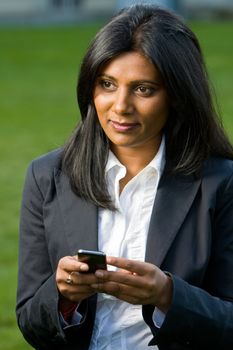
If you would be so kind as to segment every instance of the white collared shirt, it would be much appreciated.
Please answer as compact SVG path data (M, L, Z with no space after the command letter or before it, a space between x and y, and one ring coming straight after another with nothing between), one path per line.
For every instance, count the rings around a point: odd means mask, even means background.
M110 151L106 169L106 174L108 186L108 190L115 205L118 210L114 212L106 209L99 209L99 222L98 237L99 250L103 251L108 255L143 261L145 260L146 243L152 209L157 190L158 183L164 168L165 162L165 141L163 137L159 150L154 158L143 170L127 183L120 195L119 192L119 181L126 176L126 169ZM142 318L142 305L134 305L121 301L114 297L104 294L98 294L96 317L91 341L90 350L139 350L146 349L152 337L150 329ZM156 324L157 319L153 314L153 320ZM108 269L114 270L114 267L108 265ZM157 349L157 346L151 346L150 349ZM157 315L159 320L160 316L158 311Z

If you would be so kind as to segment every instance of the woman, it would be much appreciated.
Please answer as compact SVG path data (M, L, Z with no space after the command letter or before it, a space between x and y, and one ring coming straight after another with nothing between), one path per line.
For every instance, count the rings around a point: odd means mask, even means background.
M99 32L88 49L82 64L78 84L78 100L82 119L65 147L50 153L32 162L28 170L22 202L17 313L19 326L27 341L37 349L146 349L149 342L152 349L195 349L208 348L233 349L233 149L218 121L212 102L205 68L197 38L176 15L157 8L137 6L122 11ZM108 271L98 270L94 273L88 273L88 265L76 257L79 248L104 251L107 255Z

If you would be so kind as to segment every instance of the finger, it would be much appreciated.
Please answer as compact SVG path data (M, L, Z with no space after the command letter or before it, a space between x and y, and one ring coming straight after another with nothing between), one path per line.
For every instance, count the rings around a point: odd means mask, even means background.
M143 275L147 273L153 266L152 264L144 262L133 260L128 259L124 258L121 258L109 256L105 259L107 260L107 264L123 269L129 271L133 273L137 273L139 275Z
M79 301L90 296L91 295L95 294L97 292L90 286L92 285L88 285L82 284L84 285L77 284L79 285L72 283L74 284L68 284L64 281L61 283L60 283L57 285L60 292L64 297L72 301Z
M99 292L109 294L115 296L120 293L121 289L120 285L114 282L109 282L105 283L96 283L91 285L91 288L97 292Z
M92 290L94 289L88 288L90 289L81 290L81 292L69 291L62 291L61 294L67 299L73 302L80 302L80 301L85 299L95 294L96 292Z
M136 275L138 274L132 273L127 271L127 274L124 270L116 271L112 271L96 270L95 275L98 279L98 283L105 282L115 282L119 283L136 287L143 287L144 283L141 276Z
M77 257L73 256L67 256L62 258L61 258L58 264L58 268L67 272L77 271L84 272L88 271L89 267L88 264L78 261Z
M98 278L93 274L89 273L85 273L85 274L74 271L70 272L64 272L61 274L56 278L57 282L57 283L69 285L67 286L76 286L89 285L98 282Z
M64 285L62 289L64 293L75 294L79 295L80 294L93 293L93 287L92 289L91 285L83 285L79 286L75 285Z
M149 297L149 295L141 288L136 288L129 286L113 282L109 282L105 283L100 283L92 285L93 290L97 292L105 293L116 297L121 300L126 301L132 304L144 304L148 303Z
M84 273L80 273L74 272L76 273L71 273L71 277L73 281L73 285L79 286L84 285L90 285L98 282L98 277L94 275L96 274L91 273L87 273L83 274Z

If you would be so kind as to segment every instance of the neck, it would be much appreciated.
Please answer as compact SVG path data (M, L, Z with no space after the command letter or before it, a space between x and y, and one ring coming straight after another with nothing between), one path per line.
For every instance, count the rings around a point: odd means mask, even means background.
M118 146L113 144L112 143L110 147L112 151L120 162L126 167L127 171L128 172L132 173L135 175L142 170L145 166L149 164L152 159L154 158L158 151L161 143L161 138L155 142L153 139L153 144L140 146L141 147L134 147Z
M140 149L136 147L135 148L131 147L121 147L113 145L111 147L112 151L118 159L126 168L126 175L120 182L120 186L121 192L125 185L143 169L148 165L155 156L158 151L161 141L155 146L157 147L152 147L148 148L140 147Z

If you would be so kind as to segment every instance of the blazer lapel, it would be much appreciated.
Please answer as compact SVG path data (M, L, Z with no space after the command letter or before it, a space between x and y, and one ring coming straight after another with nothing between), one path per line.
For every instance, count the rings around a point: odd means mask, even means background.
M59 204L61 208L61 214L63 218L64 226L70 248L71 254L72 255L77 253L77 249L81 249L98 250L98 242L97 231L98 229L97 208L95 205L91 204L86 201L75 195L71 189L69 181L67 177L60 170L55 173L55 181L57 192Z
M159 184L151 217L148 235L146 253L146 261L154 264L160 266L167 253L193 202L201 182L200 178L195 180L194 176L187 176L187 177L176 175L178 176L164 174Z
M186 177L182 176L170 176L164 173L159 184L151 217L148 235L146 253L146 261L154 264L160 266L168 251L192 204L200 185L201 180L190 176ZM76 254L77 248L98 250L98 210L96 206L82 199L74 194L71 189L68 178L59 170L55 171L55 181L59 203L64 224L64 229L66 233L70 249L71 255Z

